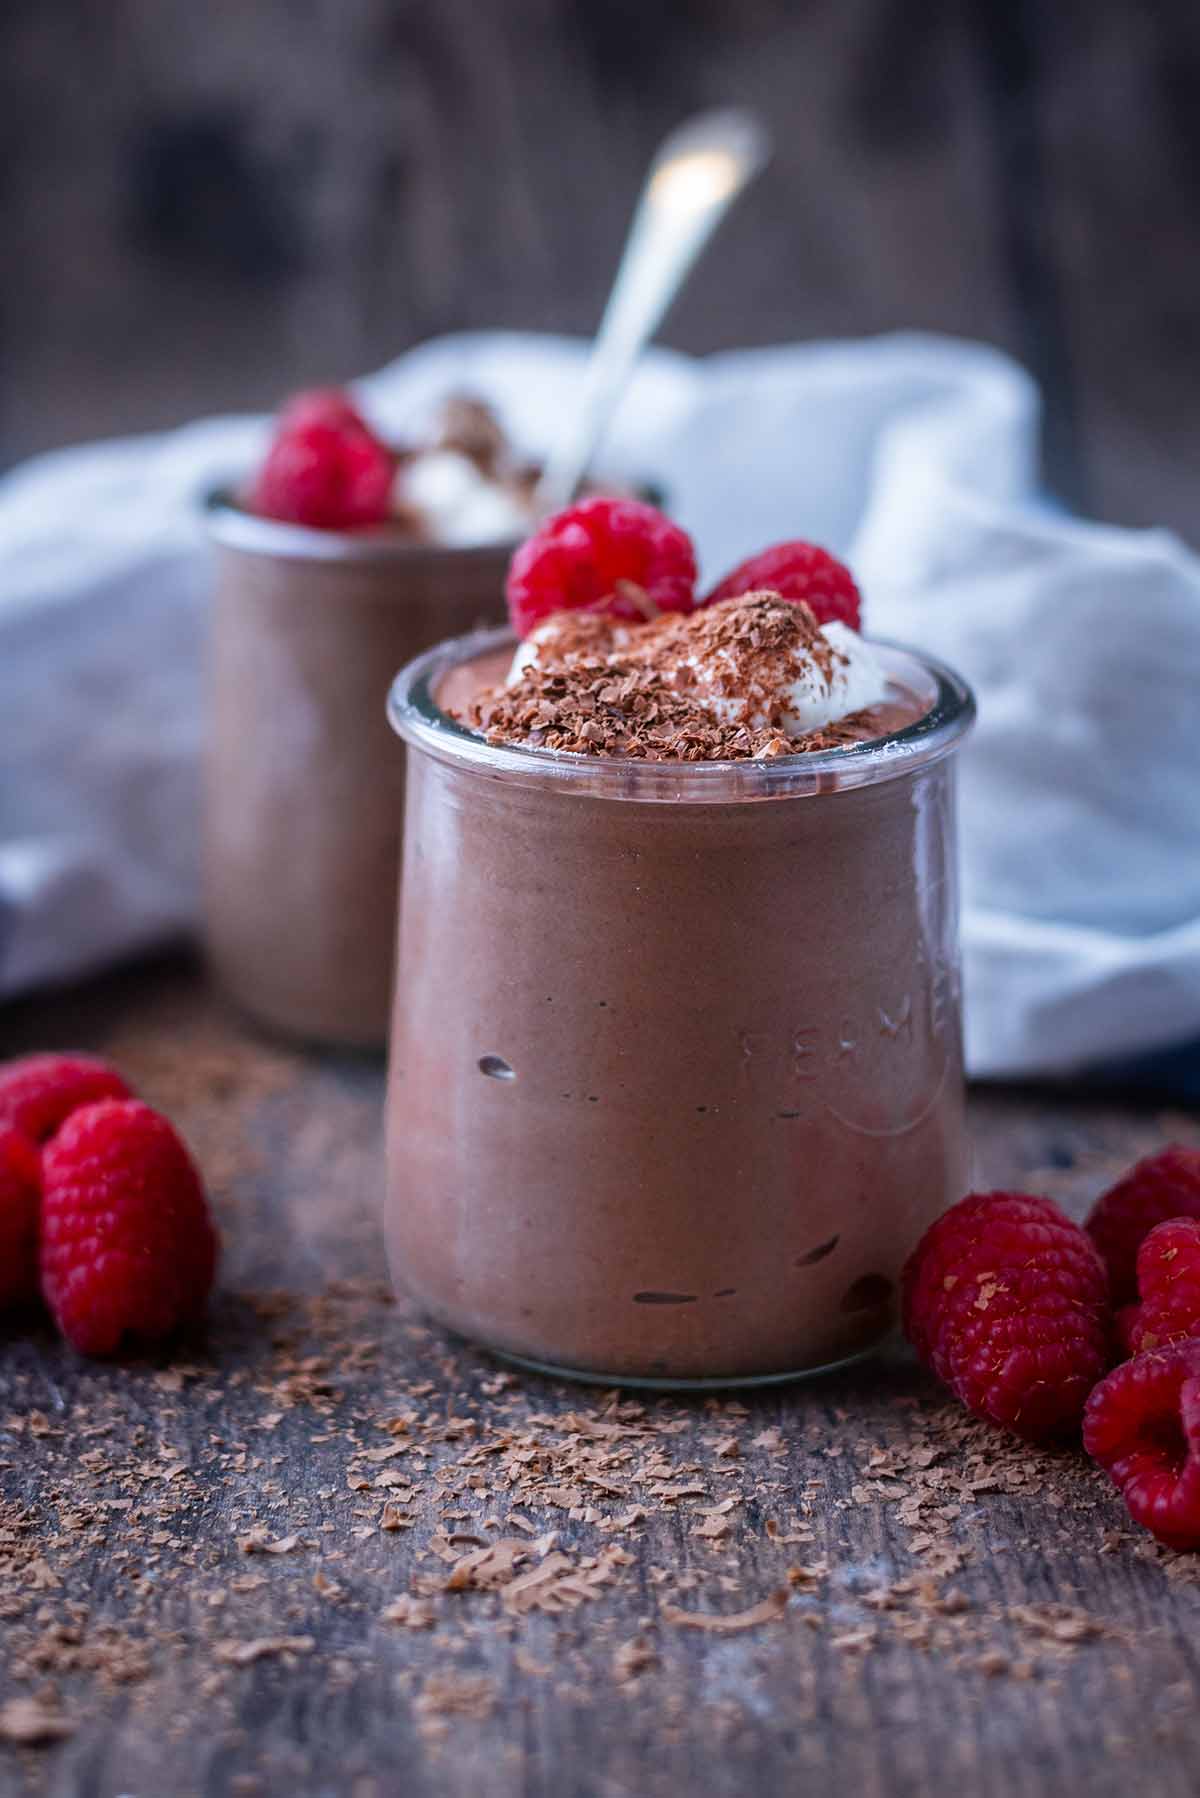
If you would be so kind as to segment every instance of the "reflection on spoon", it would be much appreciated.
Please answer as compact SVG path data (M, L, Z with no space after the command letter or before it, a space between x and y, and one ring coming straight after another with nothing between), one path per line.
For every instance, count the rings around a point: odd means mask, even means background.
M636 362L696 260L733 201L769 157L769 141L762 125L749 113L732 109L703 114L669 134L655 157L641 195L607 306L585 371L582 396L564 434L548 458L535 497L539 509L549 513L571 502L589 466L597 445Z

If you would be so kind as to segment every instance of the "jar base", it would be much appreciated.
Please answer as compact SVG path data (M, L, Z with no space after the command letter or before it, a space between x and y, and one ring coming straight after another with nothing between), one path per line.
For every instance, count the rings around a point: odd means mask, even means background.
M849 1369L878 1355L887 1345L893 1334L889 1331L868 1345L840 1358L810 1367L768 1373L704 1377L672 1378L666 1376L621 1374L575 1368L539 1360L491 1347L486 1351L505 1364L546 1377L608 1388L618 1387L659 1392L696 1393L770 1387L817 1379Z

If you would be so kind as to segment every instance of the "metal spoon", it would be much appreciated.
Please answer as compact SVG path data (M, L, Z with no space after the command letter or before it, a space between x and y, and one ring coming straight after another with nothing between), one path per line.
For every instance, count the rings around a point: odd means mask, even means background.
M703 114L673 131L660 146L643 187L616 276L585 373L582 396L563 435L548 459L534 496L539 510L551 512L571 503L639 355L654 332L699 255L735 198L769 159L770 143L764 127L748 112L730 109Z

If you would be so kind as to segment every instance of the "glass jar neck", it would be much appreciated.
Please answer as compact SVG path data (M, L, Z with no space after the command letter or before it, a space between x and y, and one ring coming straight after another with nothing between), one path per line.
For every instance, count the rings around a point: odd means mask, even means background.
M872 785L912 774L952 753L967 734L975 717L974 699L964 680L936 659L885 641L873 640L873 645L891 678L929 703L916 722L885 736L844 747L761 760L713 762L654 761L632 757L591 757L520 745L491 743L444 710L437 698L450 674L470 663L512 652L517 642L510 630L484 630L444 642L409 663L395 679L387 706L392 725L409 747L490 778L622 800L704 803L817 795Z

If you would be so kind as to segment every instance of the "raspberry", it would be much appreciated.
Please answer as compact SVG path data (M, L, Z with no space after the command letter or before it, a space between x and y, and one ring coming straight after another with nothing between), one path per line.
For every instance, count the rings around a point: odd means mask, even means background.
M696 567L692 542L685 532L650 505L634 499L589 498L551 517L517 549L512 559L507 582L508 611L515 632L524 639L541 619L561 610L589 610L635 621L654 616L656 612L688 612L693 608Z
M1171 1342L1200 1335L1200 1220L1180 1217L1155 1226L1143 1241L1137 1256L1137 1279L1141 1303L1133 1311L1126 1333L1131 1353L1151 1350Z
M934 1223L910 1258L903 1275L904 1329L918 1354L969 1409L1033 1441L1050 1437L1078 1423L1088 1392L1109 1365L1107 1283L1101 1259L1083 1231L1047 1199L1012 1193L970 1194Z
M335 427L349 425L355 428L370 429L349 396L342 388L331 387L305 390L293 395L280 411L279 429L302 429L317 424Z
M6 1126L0 1126L0 1310L38 1299L38 1245L41 1186L38 1150L20 1131Z
M131 1097L129 1087L115 1068L100 1059L84 1055L35 1054L0 1064L0 1124L15 1127L34 1143L45 1144L74 1110L102 1099Z
M1183 1216L1200 1218L1200 1151L1173 1144L1157 1154L1141 1160L1097 1200L1084 1225L1107 1264L1114 1303L1122 1304L1135 1298L1137 1288L1137 1256L1141 1243L1154 1226L1169 1219Z
M1083 1438L1086 1451L1103 1467L1121 1492L1133 1521L1149 1529L1162 1544L1178 1550L1200 1549L1200 1341L1187 1341L1139 1355L1115 1368L1091 1393L1084 1413Z
M848 568L826 551L813 544L798 540L781 543L750 557L729 573L701 603L706 605L756 590L772 590L788 601L805 601L813 611L820 625L839 620L858 632L861 628L861 596Z
M276 433L249 495L252 510L274 519L328 529L350 529L382 523L389 517L394 464L392 452L373 432L345 394L337 390L317 390L294 397L280 417Z
M83 1108L70 1118L44 1152L41 1271L43 1293L64 1335L83 1353L112 1354L126 1334L154 1341L199 1318L214 1277L218 1244L199 1176L177 1133L165 1118L137 1100L109 1100Z
M1141 1307L1134 1302L1117 1308L1114 1313L1114 1326L1116 1341L1127 1356L1135 1352L1134 1339L1137 1334L1140 1322Z

